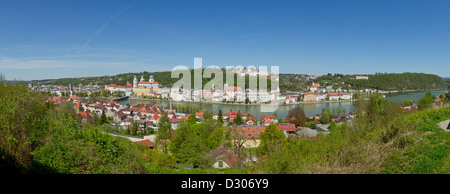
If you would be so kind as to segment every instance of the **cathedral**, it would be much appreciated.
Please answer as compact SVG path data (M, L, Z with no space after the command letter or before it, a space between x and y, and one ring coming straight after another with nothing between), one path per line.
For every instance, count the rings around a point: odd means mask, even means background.
M141 75L141 79L138 81L135 74L134 78L133 83L133 92L134 92L136 96L140 96L142 97L149 96L149 93L152 92L157 92L160 87L160 83L159 82L155 82L153 77L151 74L148 81L145 80L143 75Z

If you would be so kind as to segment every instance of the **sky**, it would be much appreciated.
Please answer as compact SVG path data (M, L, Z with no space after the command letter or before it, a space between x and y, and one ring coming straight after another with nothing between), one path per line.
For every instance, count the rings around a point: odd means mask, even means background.
M176 66L183 65L193 69L194 58L202 57L204 67L212 65L223 67L228 66L268 66L279 66L280 73L293 73L315 75L321 75L329 73L352 74L360 74L416 72L436 74L443 77L450 77L450 1L446 0L423 1L411 0L340 0L277 1L251 0L196 0L164 1L144 0L140 1L110 0L63 0L41 0L1 0L0 5L0 71L7 79L32 80L113 75L120 73L170 71Z

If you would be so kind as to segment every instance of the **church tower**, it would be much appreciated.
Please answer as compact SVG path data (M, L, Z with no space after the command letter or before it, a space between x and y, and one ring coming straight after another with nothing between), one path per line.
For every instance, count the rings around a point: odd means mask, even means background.
M155 82L154 81L153 75L150 75L149 82L151 83Z
M142 74L141 77L140 82L145 82L144 77Z
M136 77L136 75L134 75L133 84L133 88L137 88L138 84L137 85L138 81Z

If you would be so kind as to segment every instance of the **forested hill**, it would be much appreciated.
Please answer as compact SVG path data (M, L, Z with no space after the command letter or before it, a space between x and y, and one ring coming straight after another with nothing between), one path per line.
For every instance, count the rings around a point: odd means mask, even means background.
M449 86L444 79L434 74L414 73L404 73L398 74L394 73L384 74L377 74L373 75L366 75L370 78L367 80L355 79L355 75L332 74L324 75L315 80L305 80L304 76L293 74L280 74L280 88L282 92L287 90L296 91L304 89L313 81L318 82L323 86L335 83L334 87L343 86L347 89L363 89L367 88L385 90L418 90L441 89L445 89ZM88 77L82 78L67 78L52 80L31 81L35 84L45 84L62 85L66 86L70 84L77 86L81 84L85 85L89 84L102 86L111 84L126 85L127 81L132 83L134 76L136 75L139 81L142 74L145 80L148 80L150 75L153 75L155 80L167 88L171 86L180 79L175 78L171 78L171 74L170 70L165 72L150 72L128 73L120 74L112 76ZM211 79L203 79L203 84L205 84ZM270 89L270 80L268 80L268 86ZM191 74L193 75L193 70L191 70ZM248 78L246 81L248 85ZM343 82L346 84L339 84Z
M329 74L318 78L317 82L322 83L329 82L333 83L334 82L338 83L345 82L346 87L350 84L349 88L356 89L363 89L367 88L385 90L391 91L394 90L419 90L442 89L446 89L447 85L446 81L442 78L438 76L433 74L417 73L400 73L402 74L392 73L387 74L385 73L381 73L373 75L365 75L368 76L368 80L362 79L355 79L356 75L333 75Z

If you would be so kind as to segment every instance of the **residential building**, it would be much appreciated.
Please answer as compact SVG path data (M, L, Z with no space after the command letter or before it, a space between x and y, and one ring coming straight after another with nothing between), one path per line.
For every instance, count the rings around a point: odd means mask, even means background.
M312 92L306 92L303 94L304 98L303 96L303 101L308 102L314 101L318 101L318 97L316 93Z
M216 168L225 168L238 167L237 164L238 166L239 159L232 149L224 146L220 146L212 150L211 149L210 156L213 162L213 167Z

